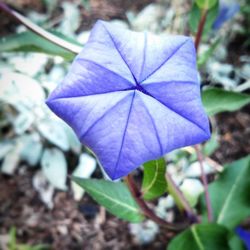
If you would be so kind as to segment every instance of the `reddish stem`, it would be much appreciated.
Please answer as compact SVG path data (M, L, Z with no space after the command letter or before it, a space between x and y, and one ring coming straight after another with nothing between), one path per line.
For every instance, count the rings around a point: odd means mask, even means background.
M201 18L199 24L197 34L196 32L195 45L196 51L198 52L199 45L201 40L204 27L206 20L207 14L207 10L203 10L201 16Z
M190 217L190 221L195 222L199 222L199 220L194 212L192 208L189 204L184 195L177 185L175 183L172 177L169 173L166 173L165 177L168 183L171 184L171 185L179 199L188 217L189 219Z
M196 146L194 146L197 156L200 166L201 174L201 178L204 186L205 194L206 205L207 209L207 213L208 221L211 222L213 220L212 209L210 197L208 189L208 184L207 177L204 170L203 160L203 156L197 144Z
M150 219L159 225L160 225L170 230L175 231L179 231L185 229L188 225L188 223L173 224L165 221L165 220L159 217L155 214L153 210L152 211L141 197L141 194L131 175L129 175L125 177L125 180L130 191L135 200L139 206L143 214Z

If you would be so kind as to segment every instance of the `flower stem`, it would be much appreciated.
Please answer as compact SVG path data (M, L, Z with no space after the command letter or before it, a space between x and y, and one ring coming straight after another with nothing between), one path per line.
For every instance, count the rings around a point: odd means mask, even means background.
M196 34L195 41L195 46L197 53L198 51L199 45L202 38L202 35L204 27L206 20L207 14L207 10L203 10L201 16L199 23L198 30Z
M7 5L1 2L0 3L0 10L1 10L13 17L18 21L21 23L30 30L49 41L69 51L75 54L78 54L81 50L82 49L81 46L79 46L70 42L67 41L47 31L35 24L25 17L16 11L12 9Z
M171 187L176 195L178 196L179 201L181 204L182 209L184 209L187 215L191 222L199 222L199 220L194 212L192 208L189 204L182 192L179 188L175 183L172 177L169 173L166 173L165 177L168 184L172 186Z
M210 197L208 189L208 184L207 177L204 170L203 160L203 156L198 145L197 145L195 146L194 146L197 156L200 166L201 174L201 178L204 186L205 192L205 198L206 202L207 212L208 221L211 222L213 220L212 209Z
M153 210L150 209L146 203L141 197L141 194L138 188L131 175L129 175L125 177L125 181L132 195L139 206L143 214L150 219L159 225L160 225L170 230L175 231L179 231L185 229L188 225L189 223L171 224L173 223L168 222L161 218L156 215Z

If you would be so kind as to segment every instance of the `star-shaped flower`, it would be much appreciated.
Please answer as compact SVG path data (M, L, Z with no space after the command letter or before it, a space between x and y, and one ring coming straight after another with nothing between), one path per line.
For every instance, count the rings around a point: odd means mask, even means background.
M145 162L159 158L164 154L177 148L199 143L207 140L210 136L210 132L208 119L203 109L200 96L200 88L197 76L196 61L196 55L193 42L190 38L183 36L158 36L146 33L139 33L121 29L104 21L98 21L92 31L88 42L80 54L76 57L68 74L63 81L50 96L47 103L51 110L68 123L74 130L83 144L87 146L95 153L104 169L112 180L126 175Z

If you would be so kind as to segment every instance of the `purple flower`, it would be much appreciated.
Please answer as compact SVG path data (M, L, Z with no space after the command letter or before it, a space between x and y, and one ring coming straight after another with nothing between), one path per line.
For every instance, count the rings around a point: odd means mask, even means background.
M145 162L157 158L174 149L202 142L210 137L209 123L201 103L199 82L197 78L196 55L193 42L190 38L183 36L157 36L146 33L139 33L121 29L106 22L98 21L91 33L90 39L73 63L70 71L61 84L50 96L47 103L51 110L68 123L74 130L83 144L87 146L95 153L103 167L112 180L126 175Z
M216 30L220 28L223 24L225 22L229 20L239 11L240 7L238 2L237 1L227 0L221 0L219 3L219 12L216 19L213 24L213 29Z
M236 228L236 232L239 236L244 242L246 247L247 247L248 250L250 250L250 232L245 230L241 227L237 227L239 228Z

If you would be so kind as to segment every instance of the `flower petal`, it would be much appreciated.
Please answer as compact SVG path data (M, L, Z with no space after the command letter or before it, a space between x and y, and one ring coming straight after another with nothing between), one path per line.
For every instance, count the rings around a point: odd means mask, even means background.
M139 83L141 82L155 71L170 58L182 47L188 39L188 37L182 36L164 36L166 35L157 36L150 33L144 33L134 32L117 28L106 22L103 22L103 24L106 28L115 46L119 52L124 61L128 66L137 82Z
M157 36L146 33L137 33L126 30L119 29L105 22L100 21L95 25L88 43L74 61L70 72L62 83L51 95L47 101L48 106L60 117L66 121L75 131L82 143L90 148L96 155L110 178L116 179L126 175L146 161L153 160L174 149L202 142L210 137L209 123L201 104L200 89L197 77L196 56L192 40L183 36Z
M70 71L59 86L53 91L49 98L47 102L54 99L58 98L79 97L87 96L91 95L107 93L116 91L127 90L136 86L118 74L113 72L109 70L104 67L98 65L91 61L76 59L72 66Z

